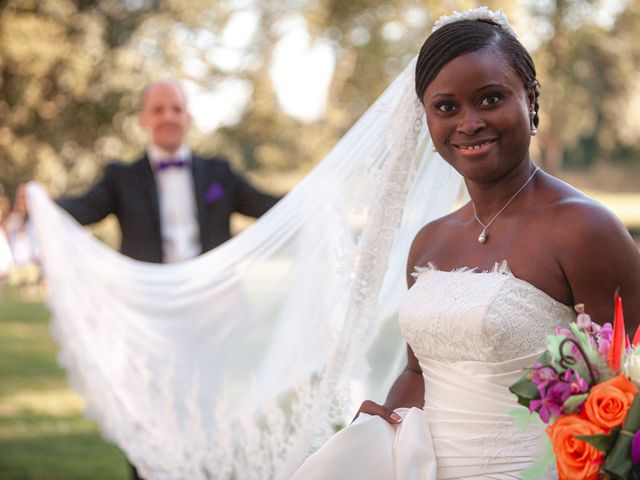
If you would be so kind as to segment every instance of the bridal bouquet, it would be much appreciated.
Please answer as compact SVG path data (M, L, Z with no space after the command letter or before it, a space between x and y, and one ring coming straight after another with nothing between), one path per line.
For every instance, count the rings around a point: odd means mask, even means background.
M547 349L526 375L511 386L510 390L518 397L518 402L528 408L530 413L546 424L549 448L545 459L523 473L526 478L533 478L543 474L543 470L555 460L560 480L608 478L613 479L631 479L640 478L636 470L640 464L640 366L640 332L636 334L631 344L625 333L621 299L616 292L614 321L601 326L592 322L581 304L576 306L577 320L567 328L557 328L554 334L547 336Z

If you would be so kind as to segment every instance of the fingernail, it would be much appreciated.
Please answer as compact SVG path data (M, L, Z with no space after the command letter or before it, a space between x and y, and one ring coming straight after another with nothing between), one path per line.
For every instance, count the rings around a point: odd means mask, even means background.
M390 415L390 417L394 422L398 423L402 421L402 418L398 413L394 412Z

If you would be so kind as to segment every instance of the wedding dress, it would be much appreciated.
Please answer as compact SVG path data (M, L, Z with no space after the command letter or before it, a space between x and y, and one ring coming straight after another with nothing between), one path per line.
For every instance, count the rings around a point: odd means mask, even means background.
M416 270L416 281L401 304L399 322L403 334L419 361L425 384L424 409L398 409L404 420L394 427L380 417L363 414L350 426L340 432L305 462L294 476L295 480L366 478L370 480L410 479L513 479L538 459L543 425L532 423L523 431L517 430L508 411L518 405L507 387L520 377L524 369L533 365L544 348L544 338L558 326L565 326L576 317L571 308L559 302L529 283L514 276L504 262L486 273L466 268L454 271L441 271L432 265Z

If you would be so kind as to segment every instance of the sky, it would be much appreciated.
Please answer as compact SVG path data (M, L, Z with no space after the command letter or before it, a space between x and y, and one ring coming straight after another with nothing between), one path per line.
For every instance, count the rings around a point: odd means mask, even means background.
M291 14L281 19L275 29L280 38L273 51L271 74L278 103L285 112L302 121L313 122L323 118L330 83L334 72L336 57L335 47L330 40L320 39L313 44L308 33L305 19L300 14ZM218 84L214 90L206 91L194 83L187 82L185 88L190 99L190 109L196 124L203 131L210 132L223 125L233 125L241 119L243 110L248 106L252 86L247 82L234 77L233 73L239 69L249 67L254 59L246 55L246 51L258 26L259 19L256 12L249 8L235 12L212 48L206 48L208 59L224 72L229 72L229 79ZM567 20L578 28L582 22L591 21L605 28L611 28L617 16L625 7L627 0L598 0L592 3L578 2ZM543 22L537 22L534 29L530 19L513 19L523 44L531 50L535 49L543 37L552 35L552 29ZM403 35L406 28L401 22L393 21L383 26L383 34L390 40ZM552 5L551 0L519 0L523 8L530 9L534 6L541 11ZM205 71L203 63L193 60L186 65L194 75ZM203 45L212 44L211 32L202 32L199 40ZM355 32L363 43L367 43L369 36L367 31ZM415 11L407 19L425 21Z
M271 72L278 103L285 112L302 121L311 122L321 119L324 113L329 86L334 72L336 58L332 44L327 40L320 40L312 45L305 20L299 15L290 15L280 20L276 29L280 34L280 40L274 48ZM186 82L185 87L190 103L190 111L198 127L205 131L212 131L221 126L233 124L239 120L250 99L251 87L247 82L233 77L233 72L253 61L245 55L245 49L250 43L258 21L257 15L250 11L240 11L232 16L221 36L220 43L209 50L208 59L222 70L230 73L230 78L220 84L212 91L206 91L192 82ZM187 64L191 74L198 74L202 69L202 65L195 61Z

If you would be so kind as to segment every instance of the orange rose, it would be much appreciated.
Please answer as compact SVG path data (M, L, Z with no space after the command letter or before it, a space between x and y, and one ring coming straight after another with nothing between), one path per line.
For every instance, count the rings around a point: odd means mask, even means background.
M603 428L607 433L612 429L622 425L628 410L638 390L636 386L632 384L625 375L621 374L592 388L587 399L584 404L584 412L587 418L595 424Z
M605 454L583 440L575 438L575 435L586 435L601 434L605 431L596 425L576 415L568 415L561 417L547 427L546 431L551 441L556 457L559 480L571 480L582 479L586 480L597 479Z

